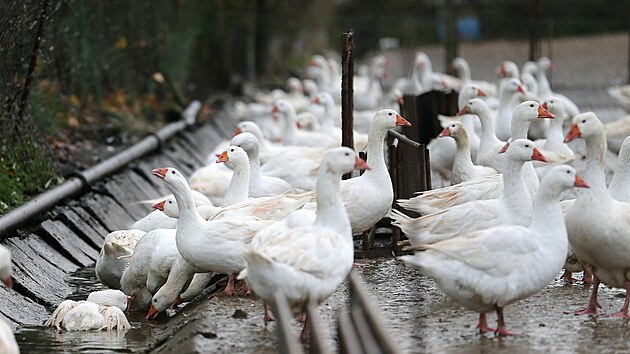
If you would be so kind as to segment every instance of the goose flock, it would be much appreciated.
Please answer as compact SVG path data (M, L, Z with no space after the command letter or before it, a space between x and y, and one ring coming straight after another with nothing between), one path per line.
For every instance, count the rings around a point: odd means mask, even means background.
M572 273L585 271L584 281L593 282L592 293L586 307L574 313L598 315L597 289L599 284L630 290L630 137L619 144L618 166L610 186L605 185L604 167L608 141L629 136L619 132L625 121L603 124L593 112L583 112L566 96L552 92L546 74L553 64L546 57L519 67L509 60L498 65L496 82L472 80L470 67L462 57L452 62L460 77L434 72L428 55L419 51L408 76L396 79L388 92L381 85L388 59L379 54L367 62L364 76L355 77L355 150L341 146L340 74L337 61L320 55L313 56L301 79L289 78L286 91L259 92L251 103L236 102L228 113L238 122L233 138L220 142L206 158L206 165L188 176L171 166L155 166L151 174L172 193L152 201L154 211L124 229L107 234L95 267L96 276L109 290L93 292L83 301L65 300L45 324L62 331L111 330L125 331L130 326L123 311L143 310L151 320L170 307L190 300L202 292L217 273L227 275L226 296L258 296L264 303L263 321L273 321L274 293L281 291L306 330L305 307L309 302L323 303L350 273L354 258L353 235L368 231L386 216L409 238L408 254L400 259L434 281L440 290L467 309L479 313L478 331L510 336L504 318L504 307L536 294L564 272L564 280L573 282ZM396 202L385 156L385 140L388 130L412 125L396 110L403 94L419 94L433 90L455 90L459 93L457 117L439 117L444 129L429 145L434 189ZM0 279L11 288L10 253L0 246ZM627 294L622 309L611 316L629 318L628 309L630 298ZM8 343L4 322L0 321L0 348ZM494 311L498 317L496 329L490 328L486 315ZM577 154L573 140L582 140L585 148ZM577 156L584 156L584 167L577 173ZM367 162L360 158L355 151L367 151ZM341 176L356 170L352 178L341 181ZM407 212L419 213L419 217L408 216Z

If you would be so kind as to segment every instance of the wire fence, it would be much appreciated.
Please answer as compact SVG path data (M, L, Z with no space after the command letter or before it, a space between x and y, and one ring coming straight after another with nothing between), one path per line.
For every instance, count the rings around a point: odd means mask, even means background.
M329 48L336 52L340 46L340 34L350 28L354 29L357 58L384 49L392 62L390 79L408 74L414 50L423 49L432 58L435 70L446 71L445 58L457 54L469 59L474 78L494 79L496 65L507 58L522 65L533 53L549 56L559 67L552 75L553 88L578 97L577 101L588 106L614 105L604 92L607 86L627 82L628 66L630 3L610 0L593 1L579 0L443 0L405 1L259 0L212 1L200 0L5 0L0 3L0 204L0 212L46 186L68 171L59 168L59 164L76 162L76 155L84 154L97 161L101 155L109 153L109 145L124 142L115 132L153 129L159 118L193 98L204 99L214 90L239 92L244 80L281 83L289 73L298 74L311 55ZM59 143L61 132L67 141L98 140L95 144L71 146ZM458 28L457 35L452 35L451 27ZM92 136L97 125L100 135Z

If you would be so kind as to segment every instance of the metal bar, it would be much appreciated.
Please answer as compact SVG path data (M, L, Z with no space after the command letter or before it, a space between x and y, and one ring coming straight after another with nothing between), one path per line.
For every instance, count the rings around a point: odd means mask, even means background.
M392 209L399 209L399 207L396 201L397 201L399 193L398 190L398 171L397 148L399 142L398 138L391 138L395 135L389 133L388 137L392 140L389 146L389 155L390 177L392 181L393 190L393 194ZM392 250L393 254L398 255L401 250L398 244L400 240L400 229L397 227L392 225Z
M362 354L363 352L362 347L355 329L352 324L349 314L344 312L341 310L338 317L338 332L339 354Z
M291 328L291 319L293 318L291 309L290 309L286 298L282 292L276 291L274 294L275 310L277 318L278 353L287 354L296 354L303 353L302 347L297 340L297 336L293 332Z
M70 178L60 185L36 196L21 206L0 217L0 240L7 238L8 234L32 218L49 210L64 199L78 194L84 191L92 184L120 170L132 161L160 148L163 143L191 124L182 120L168 125L108 159L84 171L76 171L70 174ZM195 107L201 107L197 103Z
M432 188L431 170L430 165L430 154L428 149L426 149L426 145L423 150L425 155L424 162L425 160L424 172L425 170L425 178L426 190L431 190Z
M376 308L371 302L363 281L359 277L356 272L352 271L350 274L350 288L351 304L355 302L361 307L365 315L367 322L372 330L374 337L379 344L383 353L397 353L398 351L391 340L387 333L383 330L383 326L374 310Z
M327 352L325 343L326 345L325 331L323 325L320 319L318 308L315 302L310 302L307 306L306 310L307 314L307 319L310 323L309 346L309 353L314 354L323 354Z
M354 148L353 137L353 64L353 58L352 54L353 44L353 32L351 30L342 34L342 64L341 97L342 119L342 146ZM351 174L345 174L342 179L346 179L350 178Z

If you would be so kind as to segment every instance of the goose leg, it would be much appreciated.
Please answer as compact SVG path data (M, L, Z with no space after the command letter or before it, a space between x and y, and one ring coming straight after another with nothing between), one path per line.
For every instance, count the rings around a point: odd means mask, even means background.
M626 291L626 295L624 303L620 311L609 315L611 317L620 317L625 319L629 319L630 317L628 313L628 309L630 302L630 282L626 281L624 285L625 285Z
M236 274L230 274L228 278L228 282L226 286L224 291L227 295L231 296L235 295L235 288L234 283L236 278Z
M585 269L584 268L583 275L583 282L586 284L593 284L594 282L592 273Z
M497 331L494 329L489 327L487 323L486 313L480 313L479 320L479 324L475 327L480 330L478 331L483 334L484 333Z
M302 342L306 342L310 325L308 320L307 319L307 314L304 314L304 325L300 335L300 339Z
M518 336L519 334L511 332L508 331L506 325L504 321L503 312L503 307L496 306L496 311L498 319L498 326L496 330L495 331L495 335L502 336Z
M572 313L576 315L598 315L598 309L601 308L597 300L598 286L599 288L600 280L595 276L593 276L593 287L590 299L588 304L586 308L573 312L564 312L567 313Z
M264 307L264 316L263 318L264 322L276 321L274 320L276 319L272 316L271 315L268 310L268 306L265 302Z

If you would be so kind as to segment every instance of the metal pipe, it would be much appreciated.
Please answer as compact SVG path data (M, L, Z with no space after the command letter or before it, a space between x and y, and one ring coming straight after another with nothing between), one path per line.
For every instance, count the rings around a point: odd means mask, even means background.
M122 169L129 163L149 153L159 149L165 142L195 122L188 119L169 124L135 144L104 161L84 171L74 171L64 183L36 196L21 206L0 217L0 240L7 238L8 234L32 218L49 210L56 205L63 199L77 195L89 188L92 184ZM194 113L188 109L183 113L185 119L194 116L201 106L197 101L193 101L189 107L197 108Z

